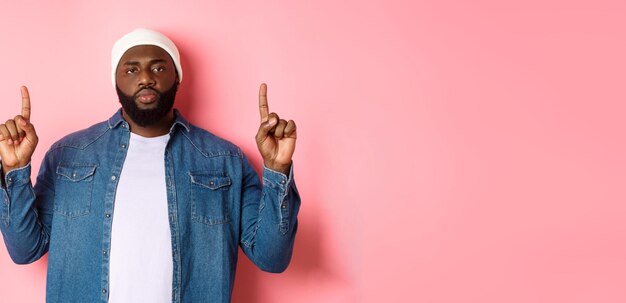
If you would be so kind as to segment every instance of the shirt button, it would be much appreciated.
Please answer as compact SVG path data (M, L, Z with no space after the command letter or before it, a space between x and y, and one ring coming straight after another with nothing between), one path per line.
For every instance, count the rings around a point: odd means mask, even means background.
M287 204L285 203L284 202L281 206L282 209L286 209L287 208Z
M287 182L285 180L280 180L282 181L279 183L284 184Z
M121 144L121 148L124 149L126 148L126 145L125 144Z
M107 251L103 251L103 255L107 255Z
M208 183L212 186L215 184L213 183L215 182L211 181Z
M72 178L76 178L76 173L72 173Z
M110 218L112 216L110 214L106 214L105 216L106 218Z
M12 177L9 177L8 179L8 183L11 183L13 181Z
M103 294L107 292L107 290L106 289L102 289L102 292Z
M116 176L114 174L112 177L111 175L111 180L114 181L116 180Z

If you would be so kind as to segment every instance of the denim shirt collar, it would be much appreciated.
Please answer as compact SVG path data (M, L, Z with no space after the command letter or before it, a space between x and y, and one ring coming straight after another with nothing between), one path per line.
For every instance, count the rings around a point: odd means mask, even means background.
M174 132L175 127L179 126L183 128L188 132L190 131L190 127L189 123L182 115L177 109L174 109L174 123L170 129L170 133ZM118 127L121 123L125 121L122 116L122 109L120 108L108 121L109 128L114 128Z

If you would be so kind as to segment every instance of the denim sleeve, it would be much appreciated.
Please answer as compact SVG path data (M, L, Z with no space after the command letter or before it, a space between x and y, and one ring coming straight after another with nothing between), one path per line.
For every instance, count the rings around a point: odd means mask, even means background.
M34 189L30 180L31 170L30 162L27 166L7 172L2 189L2 200L0 220L0 229L9 254L14 262L18 264L28 264L38 260L49 250L50 228L52 217L53 194L49 181L44 179L46 168L44 163L41 168L36 187ZM37 196L34 192L40 192Z
M293 163L288 176L265 167L263 171L263 185L261 185L258 175L244 156L243 163L243 179L242 197L243 201L241 226L242 234L241 246L243 251L254 264L264 271L277 273L285 270L289 264L291 259L297 227L297 216L300 205L300 199L293 176Z

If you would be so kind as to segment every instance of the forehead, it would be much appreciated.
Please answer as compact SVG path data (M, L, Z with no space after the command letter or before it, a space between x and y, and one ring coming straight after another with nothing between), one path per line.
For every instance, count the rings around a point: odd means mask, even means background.
M121 58L119 64L125 64L130 61L135 62L140 62L145 61L147 62L157 60L163 60L169 63L173 63L173 61L168 53L163 49L157 46L151 45L137 45L127 50Z

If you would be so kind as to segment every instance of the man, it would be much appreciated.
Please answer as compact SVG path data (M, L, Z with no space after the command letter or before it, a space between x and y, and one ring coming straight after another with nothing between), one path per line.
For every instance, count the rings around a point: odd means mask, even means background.
M265 84L260 86L259 107L261 120L256 141L264 162L263 184L239 148L188 122L173 107L176 92L183 75L178 51L173 42L159 32L138 28L115 42L112 53L112 77L122 108L108 120L67 136L51 146L44 158L34 189L30 182L30 161L38 140L31 118L31 104L27 88L22 86L22 114L0 125L0 156L2 160L2 197L0 227L11 258L18 264L32 263L49 251L47 279L47 302L229 302L232 292L239 245L247 256L263 271L283 272L290 261L295 237L300 199L294 182L291 161L295 148L296 128L294 121L286 121L269 112Z

